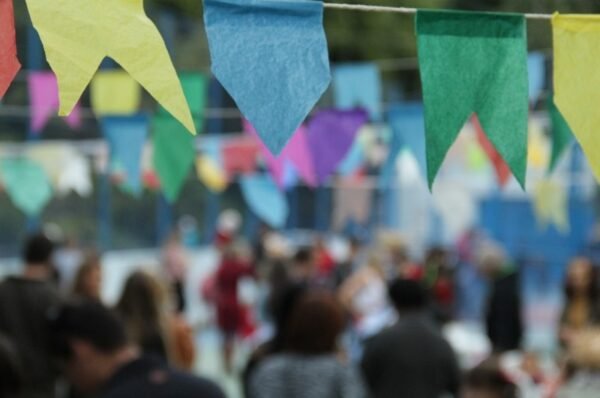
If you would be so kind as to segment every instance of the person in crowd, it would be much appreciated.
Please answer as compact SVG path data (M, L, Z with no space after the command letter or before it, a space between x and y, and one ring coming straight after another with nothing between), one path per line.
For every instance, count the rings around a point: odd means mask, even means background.
M60 227L54 225L54 228L50 227L50 237L53 242L62 242L56 249L53 258L53 265L57 271L59 279L59 286L61 293L68 295L72 290L78 269L84 260L84 254L76 239L72 237L65 237Z
M486 311L486 330L494 352L499 353L520 349L523 332L523 324L521 312L522 305L519 275L516 269L508 259L503 249L493 243L484 243L480 249L478 255L478 263L491 282L491 286Z
M144 354L152 354L181 369L190 370L194 364L195 354L195 345L192 330L178 312L172 310L166 288L155 278L146 272L136 271L127 280L121 297L116 307L116 311L123 319L130 341L139 346Z
M285 340L283 352L269 357L253 372L250 382L251 397L270 398L292 397L299 398L361 398L366 396L360 375L354 368L340 359L337 350L337 341L344 327L345 321L344 311L333 294L315 291L303 296L293 310L286 327Z
M223 337L223 348L222 355L224 368L229 373L233 372L233 362L236 337L242 330L248 320L246 317L249 315L240 301L238 289L239 283L243 278L254 276L254 268L251 262L241 256L237 249L236 244L232 239L227 239L221 243L221 261L215 275L214 283L214 287L216 294L216 301L217 323Z
M283 351L286 340L287 326L289 322L290 316L298 302L307 293L307 287L302 284L297 284L289 283L285 286L281 286L272 292L268 302L268 311L272 319L273 327L273 333L271 338L267 341L259 346L250 356L243 374L243 384L244 394L246 398L253 398L250 389L250 381L256 368L268 358Z
M390 286L389 295L399 315L399 320L395 325L383 331L367 342L361 365L372 398L418 397L423 398L437 398L447 394L457 396L460 385L460 372L456 357L448 342L443 338L428 311L428 300L426 288L419 282L408 279L396 279Z
M332 278L333 286L336 288L340 288L344 282L348 279L361 264L361 259L362 245L359 239L355 237L351 237L349 240L349 251L347 259L337 265L333 272Z
M21 394L24 387L24 382L25 376L23 364L22 364L15 346L13 342L5 336L0 333L0 397L13 398L21 397Z
M393 311L389 305L386 282L380 254L373 250L369 255L365 264L354 272L337 291L341 302L352 316L353 326L357 334L359 339L364 339L380 331L385 327L390 325L394 318Z
M518 387L502 370L498 359L494 357L483 362L479 365L471 370L467 373L464 381L463 394L463 398L518 398Z
M454 290L454 274L450 265L448 252L443 247L431 247L426 254L424 264L424 280L431 293L432 303L436 318L440 323L445 323L453 319L455 294Z
M142 355L137 348L129 343L125 326L117 315L96 301L79 300L64 304L51 313L48 320L54 354L64 363L66 378L82 393L92 394L100 398L128 398L133 397L156 398L224 398L222 391L210 381L177 371L155 357Z
M102 269L99 255L95 253L89 253L77 271L74 281L72 293L75 296L101 301L102 277Z
M597 270L593 266L590 260L582 257L572 259L566 272L565 289L565 303L560 322L559 334L560 342L566 347L577 332L579 332L586 328L596 325L600 322L600 311L598 277Z
M316 265L318 276L323 279L328 279L331 275L336 265L335 261L330 252L326 244L325 240L321 237L317 237L314 247L314 258Z
M185 309L185 291L184 286L188 263L186 251L181 241L181 237L179 231L173 231L165 243L162 255L163 266L167 277L171 284L176 298L176 308L178 312L183 312Z
M300 247L293 257L290 273L291 280L297 283L315 284L317 276L317 268L314 251L309 247Z
M47 397L53 397L57 372L50 356L47 338L48 332L45 321L46 311L60 301L60 294L51 280L53 273L53 268L51 260L54 249L54 243L42 234L35 234L26 241L23 253L24 268L22 275L10 277L0 283L0 332L13 342L21 362L26 369L22 396L26 398Z

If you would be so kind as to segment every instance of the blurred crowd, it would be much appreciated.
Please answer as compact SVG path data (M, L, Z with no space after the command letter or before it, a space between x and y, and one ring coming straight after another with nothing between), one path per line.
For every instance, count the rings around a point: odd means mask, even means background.
M219 226L213 248L218 254L218 267L202 281L197 293L214 312L213 325L221 333L222 372L239 381L246 398L390 398L394 397L425 398L461 397L470 398L546 398L598 396L600 384L600 289L597 269L588 258L575 258L566 267L563 311L556 329L560 348L546 362L540 353L524 350L523 300L519 268L498 244L468 234L451 250L434 246L418 261L399 235L386 231L368 239L348 236L341 256L320 236L292 240L265 227L251 244L239 238L235 218ZM178 233L171 235L162 249L160 273L139 269L127 277L118 301L109 306L102 299L102 257L96 252L83 253L68 242L57 243L41 232L29 237L22 248L22 271L0 282L0 397L46 398L101 397L225 397L219 384L197 375L199 327L191 325L185 315L189 258ZM458 308L470 305L464 284L474 280L463 275L473 275L487 284L481 319L489 349L475 358L465 359L450 332L463 315ZM255 285L255 300L245 299L243 284ZM251 351L240 360L239 350L242 346ZM467 337L466 348L477 343Z

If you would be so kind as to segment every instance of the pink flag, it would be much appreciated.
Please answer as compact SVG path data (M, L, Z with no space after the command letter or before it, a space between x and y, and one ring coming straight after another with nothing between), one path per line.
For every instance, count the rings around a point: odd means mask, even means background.
M42 131L49 119L57 113L59 107L58 86L54 73L47 71L41 72L31 72L28 76L28 83L31 111L31 131L38 134ZM66 123L73 128L79 128L81 124L81 117L79 104L77 104L71 113L65 119Z
M286 163L290 163L302 179L308 186L313 187L317 185L316 175L314 170L313 163L306 136L307 132L305 126L298 128L278 157L274 156L262 141L253 126L246 120L244 120L244 130L249 134L254 137L259 144L261 151L269 169L277 185L281 188L285 186Z
M256 169L256 162L259 151L258 147L254 141L249 139L238 139L223 143L222 150L223 167L228 178L230 181L238 174L248 174L252 172Z

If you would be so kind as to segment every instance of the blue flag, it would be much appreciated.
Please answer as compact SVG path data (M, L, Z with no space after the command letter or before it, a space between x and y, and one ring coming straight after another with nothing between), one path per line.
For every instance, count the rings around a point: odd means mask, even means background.
M381 111L382 93L380 73L377 65L370 63L359 63L355 64L345 64L335 67L333 75L334 83L334 98L336 108L345 109L352 109L358 107L364 108L368 111L372 121L379 121L381 118Z
M204 0L204 18L214 74L233 98L241 111L254 127L265 144L273 154L278 155L327 88L331 80L326 39L323 28L323 5L321 1L305 0Z
M546 85L546 58L544 54L540 52L533 52L528 55L527 64L528 62L529 90L529 94L530 102L534 103L538 100Z
M144 115L138 115L134 116L115 116L105 117L101 119L101 124L104 135L109 144L111 153L111 165L114 166L116 162L124 169L126 179L123 186L128 191L136 195L140 194L142 190L141 169L141 159L142 153L148 132L148 118Z
M264 174L260 175L256 174L254 175L248 175L241 177L240 182L242 194L248 206L256 216L273 228L279 229L284 227L288 217L289 209L285 194L277 186L270 175Z

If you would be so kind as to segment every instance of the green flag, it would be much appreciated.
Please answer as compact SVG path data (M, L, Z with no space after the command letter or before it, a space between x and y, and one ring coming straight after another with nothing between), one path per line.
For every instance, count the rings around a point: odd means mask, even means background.
M189 72L179 73L179 78L187 101L193 117L196 129L200 133L203 129L208 87L208 80L206 76L200 73ZM162 106L160 109L160 115L165 117L170 115Z
M153 163L160 180L162 190L169 201L172 202L176 201L194 163L196 154L194 146L194 137L188 133L186 129L177 120L170 116L156 116L153 120Z
M37 216L52 198L52 189L48 177L42 167L36 163L24 158L12 158L2 160L0 164L0 170L2 181L7 193L14 205L28 216Z
M478 115L481 124L489 139L506 162L523 188L525 184L527 154L528 96L526 21L523 15L418 10L416 18L418 51L425 109L427 163L430 189L449 148L454 142L464 124L474 112Z
M548 171L549 173L553 172L561 156L571 142L572 142L573 136L570 128L566 121L556 106L552 97L547 100L548 113L549 112L551 125L552 149L551 158Z

